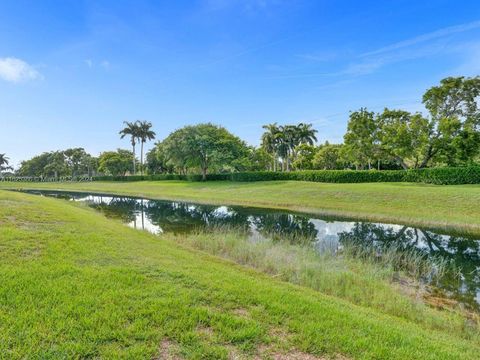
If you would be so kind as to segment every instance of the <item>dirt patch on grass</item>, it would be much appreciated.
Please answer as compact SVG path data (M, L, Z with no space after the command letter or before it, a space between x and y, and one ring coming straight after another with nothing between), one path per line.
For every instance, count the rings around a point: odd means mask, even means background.
M178 349L175 343L168 339L163 339L160 344L160 346L158 356L154 357L153 360L182 360L183 358L178 355Z
M202 337L206 339L212 339L214 336L214 332L210 327L202 326L198 326L197 329L198 334Z
M271 359L272 360L347 360L349 359L341 355L329 356L317 356L299 351L295 350L283 353L273 352L261 354L255 357L254 359L257 360Z
M237 308L232 311L233 314L239 317L246 318L250 318L250 314L248 310L244 308Z
M307 353L294 349L289 348L288 344L289 340L293 335L281 327L275 327L270 329L269 336L273 341L267 345L263 345L258 348L257 353L254 358L256 360L263 360L267 359L274 360L343 360L348 360L348 358L338 354L330 356L319 356Z

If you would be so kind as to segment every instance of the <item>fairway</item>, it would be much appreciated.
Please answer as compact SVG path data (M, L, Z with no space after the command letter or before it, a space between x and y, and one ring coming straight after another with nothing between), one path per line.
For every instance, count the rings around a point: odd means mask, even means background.
M315 353L316 358L343 356L347 358L434 359L474 359L480 350L476 336L470 337L459 331L451 333L440 323L434 328L412 321L391 316L304 288L288 284L208 255L176 245L168 235L160 237L126 228L80 205L36 196L0 191L0 251L2 258L0 269L0 353L11 359L28 357L45 358L166 358L172 354L188 358L220 359L261 356L265 358L285 354L291 357Z
M214 204L243 205L262 207L279 208L325 215L329 214L349 217L365 220L423 226L480 235L480 185L466 185L444 186L402 183L335 184L289 181L253 182L249 183L225 182L145 181L139 182L37 183L0 183L0 188L11 189L50 189L106 193L138 196L155 199L187 200L195 202Z

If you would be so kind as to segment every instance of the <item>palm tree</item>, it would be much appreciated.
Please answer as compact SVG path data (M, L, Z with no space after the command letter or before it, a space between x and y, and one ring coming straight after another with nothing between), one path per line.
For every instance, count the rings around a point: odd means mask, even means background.
M299 123L296 127L297 136L298 142L299 144L303 144L314 145L314 144L317 140L316 136L317 130L316 130L312 128L312 124Z
M273 171L276 171L277 159L278 155L279 135L280 130L276 122L272 124L264 125L263 127L266 131L262 135L262 147L270 154L272 154L273 162L273 168L272 166Z
M295 160L297 156L297 147L302 144L309 145L313 146L317 139L315 135L317 132L317 130L312 129L312 124L299 123L298 125L288 125L284 127L285 137L288 147L288 153L289 155L286 162L288 172L289 168L289 159Z
M137 125L138 129L138 140L140 141L141 145L141 171L143 175L143 161L144 143L155 138L156 133L150 129L153 127L151 122L137 120L135 123Z
M9 165L9 158L5 155L7 154L0 154L0 175L3 171L7 170L11 170L14 169L10 166Z
M121 139L122 139L126 136L130 136L133 154L133 172L135 176L136 170L136 165L135 146L140 133L139 129L138 122L132 122L124 121L125 127L118 133L121 135Z

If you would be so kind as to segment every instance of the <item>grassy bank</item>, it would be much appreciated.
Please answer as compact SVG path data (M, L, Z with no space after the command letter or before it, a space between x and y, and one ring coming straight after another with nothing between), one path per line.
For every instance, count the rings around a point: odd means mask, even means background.
M452 331L447 323L434 327L428 323L391 315L306 288L292 285L202 253L179 246L171 236L159 237L127 228L81 205L58 200L0 191L0 353L7 358L156 358L165 358L170 353L176 353L186 358L205 358L218 359L236 356L253 357L257 355L267 357L281 354L303 356L307 353L323 356L344 356L348 358L431 359L475 359L480 349L477 337L466 337L463 331Z
M157 199L189 200L197 202L271 207L329 215L337 215L375 221L401 223L439 228L456 231L468 232L476 235L480 235L480 185L465 185L443 186L401 183L332 184L291 181L280 181L249 183L215 182L199 183L176 181L163 181L155 182L143 181L137 182L50 183L0 183L0 188L27 188L98 192L140 196Z

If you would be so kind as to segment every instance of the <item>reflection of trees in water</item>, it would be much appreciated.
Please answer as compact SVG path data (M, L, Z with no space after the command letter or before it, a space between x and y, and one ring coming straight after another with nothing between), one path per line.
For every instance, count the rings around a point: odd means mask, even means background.
M195 205L184 203L153 201L149 201L145 207L145 213L149 220L155 225L160 226L165 232L188 232L197 229L201 229L209 227L221 227L225 226L240 227L244 227L248 222L248 215L237 212L229 208L225 211L219 211L218 207L206 205Z
M480 275L477 268L480 264L480 241L464 237L439 235L427 230L410 228L406 226L399 228L392 226L381 225L369 223L355 223L352 230L339 233L339 240L342 245L347 245L373 247L381 251L382 247L394 245L400 250L414 251L426 257L434 257L444 259L455 265L461 274L461 282L451 273L438 280L437 286L454 293L463 302L475 305L475 298L480 285Z
M307 242L312 243L317 239L318 232L313 223L305 216L280 213L271 213L267 214L257 215L252 218L252 222L258 232L265 237L271 237L274 239L286 239L292 242Z
M132 222L136 222L136 213L141 211L142 206L139 204L137 199L128 198L122 197L110 197L96 196L93 201L87 201L89 204L89 206L103 213L106 217L119 219L124 222L128 223Z

